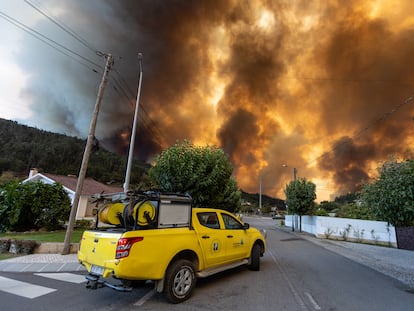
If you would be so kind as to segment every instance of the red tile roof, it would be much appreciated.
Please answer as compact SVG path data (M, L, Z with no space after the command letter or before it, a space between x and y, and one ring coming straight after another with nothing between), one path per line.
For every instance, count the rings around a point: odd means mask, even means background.
M90 195L102 193L110 193L123 192L123 188L121 187L112 186L101 183L90 178L85 178L84 181L81 194L84 195ZM75 176L65 176L46 173L41 173L45 176L59 183L75 192L78 178Z

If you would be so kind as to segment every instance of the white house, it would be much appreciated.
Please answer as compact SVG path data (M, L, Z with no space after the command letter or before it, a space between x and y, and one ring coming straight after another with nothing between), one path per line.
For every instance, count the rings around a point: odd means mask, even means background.
M123 187L115 187L101 183L90 178L86 178L84 181L77 211L76 219L80 219L92 217L92 211L95 206L91 199L91 195L102 193L112 193L123 192ZM72 204L74 199L78 178L72 175L66 176L44 173L40 173L35 169L31 169L28 178L23 181L23 183L31 181L39 181L48 184L60 183L68 194Z

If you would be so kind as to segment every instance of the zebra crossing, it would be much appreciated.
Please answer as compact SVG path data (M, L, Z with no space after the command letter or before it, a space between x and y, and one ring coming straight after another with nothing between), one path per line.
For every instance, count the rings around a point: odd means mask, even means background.
M49 294L53 292L57 291L57 289L44 286L16 280L11 278L0 276L0 292L4 292L15 295L31 299L37 298L41 296ZM85 277L82 275L71 273L34 273L35 276L47 278L60 281L74 283L78 284L86 282Z

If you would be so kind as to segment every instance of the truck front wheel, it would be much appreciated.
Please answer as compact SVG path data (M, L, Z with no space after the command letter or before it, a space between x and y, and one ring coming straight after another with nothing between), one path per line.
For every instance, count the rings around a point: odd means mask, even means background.
M259 244L255 244L252 249L250 259L250 263L248 267L251 270L255 271L259 271L260 269L260 256L261 248Z
M184 259L180 259L173 262L168 269L166 273L165 280L164 293L169 301L176 304L184 301L188 299L191 295L196 283L195 271L193 263L191 261Z

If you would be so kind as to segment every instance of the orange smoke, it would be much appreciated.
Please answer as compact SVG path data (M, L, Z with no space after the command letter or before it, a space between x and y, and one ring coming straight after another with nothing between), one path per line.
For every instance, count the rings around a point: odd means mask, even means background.
M242 189L249 192L258 192L260 175L263 193L284 198L283 189L292 178L293 167L297 169L299 177L305 177L317 184L318 200L331 199L338 195L357 190L362 182L374 174L377 166L391 155L405 156L414 142L413 102L403 102L413 94L414 17L411 0L391 1L269 1L265 0L225 1L130 1L119 3L107 1L112 10L101 18L108 18L100 28L101 40L114 54L127 55L140 51L144 52L144 75L141 103L147 114L141 116L141 125L138 131L137 153L139 158L147 160L179 140L189 139L199 145L212 144L222 147L229 156L234 166L234 175ZM100 130L113 149L117 149L117 136L131 128L133 109L120 111L122 99L116 96L109 106L104 109L104 123L114 123L110 131ZM138 65L134 69L132 55L129 65L120 61L114 65L123 73L127 73L129 81L136 81Z
M163 148L179 139L191 139L197 144L216 144L228 152L235 169L234 173L241 189L257 193L260 174L264 193L283 197L284 186L291 180L293 167L298 169L298 177L304 177L317 183L318 200L329 199L336 195L357 190L361 183L371 175L373 164L386 159L391 154L401 154L413 140L413 104L402 107L399 112L392 110L412 94L412 56L414 52L414 41L410 39L414 30L414 20L407 9L410 1L401 1L401 6L388 7L383 1L351 2L344 3L333 1L303 4L303 2L287 1L280 6L267 1L227 1L219 8L213 8L204 3L183 10L169 20L169 24L175 26L165 32L171 57L161 57L159 74L163 77L147 84L145 104L168 142Z

